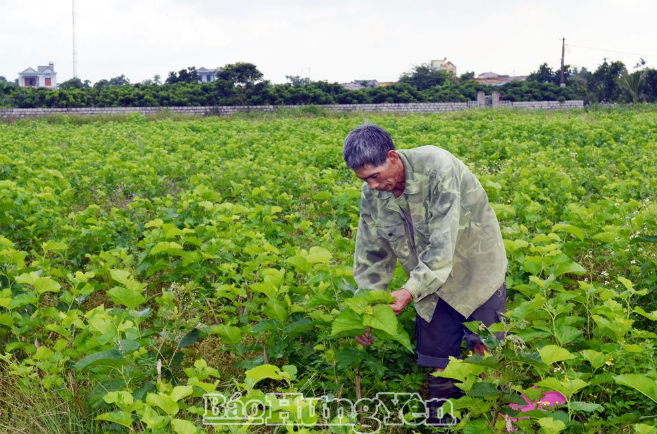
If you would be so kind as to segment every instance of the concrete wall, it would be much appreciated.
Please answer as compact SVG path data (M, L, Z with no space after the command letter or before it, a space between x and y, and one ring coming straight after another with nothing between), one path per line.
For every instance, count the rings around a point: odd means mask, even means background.
M123 107L101 108L32 108L22 109L16 108L0 109L0 119L8 119L38 117L63 114L68 115L107 115L137 113L146 114L154 114L162 110L177 113L193 115L228 115L239 112L267 112L285 109L298 109L305 106L230 106L172 107ZM479 107L476 101L457 103L420 103L386 104L340 104L316 106L322 109L343 112L384 112L407 113L429 113L459 111ZM572 109L583 108L583 101L579 100L561 102L554 101L522 102L514 102L502 101L499 106L504 107L528 109Z

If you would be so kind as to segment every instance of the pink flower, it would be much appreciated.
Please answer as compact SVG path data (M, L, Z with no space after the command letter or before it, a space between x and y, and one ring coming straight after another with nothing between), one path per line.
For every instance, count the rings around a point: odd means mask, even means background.
M566 403L566 399L564 395L559 392L554 391L550 391L543 394L544 395L535 402L533 402L527 398L524 394L520 394L527 404L523 406L524 405L513 403L508 405L513 409L522 412L526 412L538 409L542 410L547 407L553 407L557 405ZM518 420L528 418L526 417L515 418L504 414L504 418L506 421L506 426L507 432L513 432L517 430L514 423Z

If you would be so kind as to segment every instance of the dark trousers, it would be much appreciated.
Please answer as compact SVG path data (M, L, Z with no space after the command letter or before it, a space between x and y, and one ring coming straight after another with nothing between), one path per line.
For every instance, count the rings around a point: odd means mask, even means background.
M481 343L479 336L472 332L463 325L464 322L475 321L480 321L487 326L502 321L502 313L506 312L506 284L504 283L484 304L477 309L467 318L460 314L441 298L438 303L431 322L427 322L418 315L416 318L417 362L420 366L439 368L443 369L447 366L450 356L461 359L461 344L464 338L468 348L473 349L475 344Z

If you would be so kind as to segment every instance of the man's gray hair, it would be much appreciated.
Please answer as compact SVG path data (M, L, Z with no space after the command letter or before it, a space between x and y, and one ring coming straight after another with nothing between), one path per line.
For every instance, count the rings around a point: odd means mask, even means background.
M382 164L386 161L388 151L395 149L393 141L389 134L382 128L373 124L366 124L356 128L349 133L345 140L343 148L343 157L348 167L353 170L359 169L367 165L378 166Z

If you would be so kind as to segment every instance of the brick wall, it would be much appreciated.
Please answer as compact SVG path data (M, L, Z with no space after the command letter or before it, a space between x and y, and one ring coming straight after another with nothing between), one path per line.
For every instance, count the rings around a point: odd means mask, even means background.
M67 115L106 115L135 113L148 114L153 114L163 110L176 113L195 115L228 115L238 112L264 112L289 109L297 109L304 106L295 106L286 105L282 106L230 106L174 107L122 107L100 108L32 108L22 109L16 108L0 109L0 119L7 119L39 117L62 114ZM345 104L325 105L317 106L323 109L344 112L354 111L363 112L429 113L458 111L478 107L477 101L457 103L411 103L389 104ZM502 107L529 109L572 109L583 108L583 101L579 100L561 102L554 101L511 102L507 101L501 102Z

